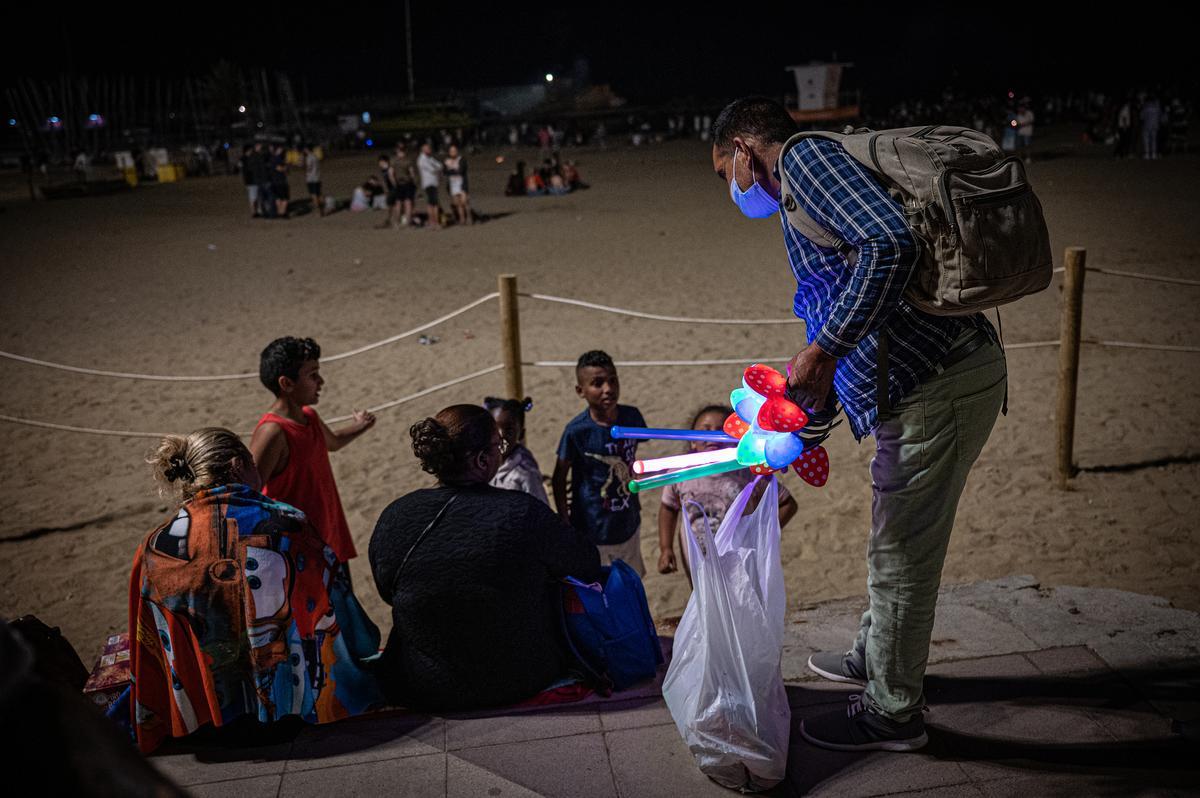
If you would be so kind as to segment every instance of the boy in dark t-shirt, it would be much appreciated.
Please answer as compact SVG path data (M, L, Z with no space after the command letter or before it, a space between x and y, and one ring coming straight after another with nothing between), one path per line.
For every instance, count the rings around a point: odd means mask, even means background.
M589 406L568 423L560 440L552 483L558 514L576 529L584 533L599 549L602 565L620 558L644 576L645 570L640 549L640 504L637 496L628 490L637 448L637 440L613 439L610 433L612 425L644 427L646 423L637 407L618 404L620 389L615 364L605 352L594 350L581 355L576 366L576 392ZM571 481L571 500L566 499L568 473Z

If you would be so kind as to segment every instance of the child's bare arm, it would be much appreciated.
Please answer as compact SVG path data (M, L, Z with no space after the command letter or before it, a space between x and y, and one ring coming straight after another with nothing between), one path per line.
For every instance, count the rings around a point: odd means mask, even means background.
M673 548L674 536L679 517L679 510L671 508L664 504L660 504L658 516L658 524L660 553L658 565L658 572L664 574L671 573L677 571L677 564Z
M336 431L327 426L323 419L318 419L321 426L326 445L329 451L336 451L344 447L374 425L376 417L368 411L354 411L353 420L346 426Z
M261 479L264 484L284 470L288 464L289 452L286 435L280 425L275 423L264 423L254 431L249 447Z
M785 527L788 523L796 514L798 510L798 505L794 497L790 495L780 497L779 506L779 518L780 528Z
M564 522L570 523L570 511L567 498L567 479L571 466L570 461L558 457L552 477L552 488L557 512Z

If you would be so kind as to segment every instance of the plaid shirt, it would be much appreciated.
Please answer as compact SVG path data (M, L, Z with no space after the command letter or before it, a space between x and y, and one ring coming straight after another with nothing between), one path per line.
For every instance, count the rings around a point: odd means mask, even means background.
M833 140L809 138L792 147L781 162L797 200L814 221L840 237L859 252L854 268L837 251L819 248L789 224L782 206L780 212L789 261L797 283L793 312L806 322L808 340L838 359L833 385L846 412L852 432L858 440L871 433L877 421L876 365L880 330L886 330L889 340L889 402L893 406L935 371L956 337L970 327L981 328L995 339L991 324L980 314L962 317L939 317L923 313L901 298L920 251L900 208L879 181Z

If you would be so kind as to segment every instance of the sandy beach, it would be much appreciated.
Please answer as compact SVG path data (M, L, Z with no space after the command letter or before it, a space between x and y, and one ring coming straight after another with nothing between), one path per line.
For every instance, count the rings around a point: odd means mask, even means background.
M742 220L711 168L706 144L676 143L647 148L574 151L591 189L560 198L503 198L509 165L533 151L489 150L470 157L473 204L494 219L482 225L441 231L376 229L383 212L251 221L240 177L198 178L101 197L30 203L17 189L0 207L0 350L93 369L183 375L254 372L261 347L278 335L312 335L331 356L404 331L496 290L496 274L516 273L520 289L673 316L788 318L794 289L776 221ZM1066 492L1054 488L1056 347L1010 350L1010 414L1001 418L966 487L943 576L947 584L1032 573L1042 584L1108 587L1164 596L1181 608L1200 609L1200 364L1194 353L1084 346L1075 457L1084 470ZM157 494L143 459L153 440L61 432L0 421L0 616L34 613L62 630L90 666L106 634L125 628L129 562L139 541L174 508ZM1065 147L1029 167L1048 219L1056 259L1069 245L1086 246L1090 266L1200 279L1200 156L1114 162L1103 150ZM603 348L619 360L734 358L744 366L629 367L622 370L622 403L637 405L655 426L683 426L700 405L726 400L746 363L793 354L805 340L802 325L742 326L680 325L525 299L520 306L524 360L573 360L586 349ZM215 382L146 382L57 371L0 358L0 414L82 427L177 433L213 424L249 432L271 399L256 378ZM832 479L818 491L787 475L801 510L783 534L783 563L792 607L865 592L871 439L858 445L844 426L828 444ZM500 362L497 303L490 301L430 331L438 343L421 346L415 336L322 367L327 384L318 409L326 419L380 404ZM430 482L410 452L408 426L442 407L503 392L503 374L494 373L381 412L375 430L331 458L354 537L363 555L377 516L393 498ZM1200 344L1200 288L1089 273L1085 292L1084 337L1193 346ZM548 473L562 426L581 409L569 367L526 368L529 446ZM642 543L651 608L660 619L682 613L689 591L683 574L656 574L658 492L643 496ZM1002 311L1007 343L1057 339L1060 277L1050 289ZM356 154L325 163L325 190L343 198L374 169L373 156ZM390 623L363 556L351 563L359 597L385 633ZM302 174L292 173L292 196L303 194ZM642 451L665 454L675 448L656 444Z

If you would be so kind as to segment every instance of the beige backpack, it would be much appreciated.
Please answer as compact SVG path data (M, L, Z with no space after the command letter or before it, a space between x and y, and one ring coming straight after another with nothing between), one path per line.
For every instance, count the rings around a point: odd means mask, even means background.
M1042 208L1029 183L1022 159L1006 156L991 138L971 129L949 126L927 126L876 131L862 130L847 134L818 131L801 132L789 138L780 151L781 204L790 223L815 245L841 251L853 265L858 252L813 220L796 198L782 167L783 154L805 137L821 137L840 143L849 155L878 177L902 208L910 227L921 246L921 257L906 288L904 299L926 313L945 316L964 315L999 306L1048 287L1054 266Z

